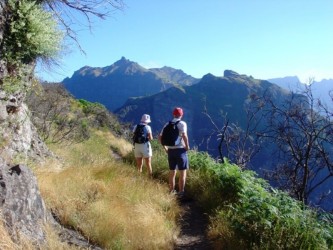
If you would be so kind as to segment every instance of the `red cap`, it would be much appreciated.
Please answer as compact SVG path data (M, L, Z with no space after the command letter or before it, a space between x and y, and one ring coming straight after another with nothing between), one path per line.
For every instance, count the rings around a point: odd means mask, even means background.
M178 107L176 107L173 111L173 115L179 117L179 116L183 116L183 112L182 108Z

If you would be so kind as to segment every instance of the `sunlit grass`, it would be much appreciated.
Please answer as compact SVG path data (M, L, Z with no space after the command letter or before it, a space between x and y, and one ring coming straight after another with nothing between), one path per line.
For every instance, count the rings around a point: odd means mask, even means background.
M115 148L119 148L118 154L124 154L132 149L130 144L100 132L86 142L65 147L53 147L53 151L60 157L64 163L61 170L57 161L47 162L48 166L34 168L37 174L42 195L47 205L59 218L62 223L83 233L90 241L108 249L167 249L172 248L174 237L179 233L176 223L176 219L179 213L179 208L174 198L169 195L167 185L147 178L145 174L139 174L134 166L130 166L114 159L111 154L110 144Z
M2 218L2 214L0 212L0 245L0 249L6 250L10 250L15 249L16 246L17 248L17 244L14 243L6 229L4 225L4 222Z

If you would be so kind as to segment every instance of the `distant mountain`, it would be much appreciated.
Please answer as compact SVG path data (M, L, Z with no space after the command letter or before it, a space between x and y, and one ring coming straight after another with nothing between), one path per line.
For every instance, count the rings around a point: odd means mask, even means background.
M174 69L169 67L165 67L158 69L146 69L138 64L123 57L121 59L110 66L99 68L101 67L92 67L86 66L75 72L71 78L67 78L62 81L66 89L77 99L85 99L91 102L98 102L103 104L111 111L115 110L123 105L129 97L149 96L163 91L174 86L188 86L197 83L199 79L194 78L180 70Z
M287 77L278 78L274 78L266 80L273 83L283 88L294 92L300 88L303 90L303 86L304 84L300 82L299 78L296 76L285 76Z
M324 103L330 107L333 108L333 103L331 95L333 94L333 79L325 79L321 81L318 81L320 82L314 81L312 84L312 93L315 99L321 100ZM305 83L301 83L297 76L290 76L288 77L278 78L268 79L268 81L276 84L283 88L284 88L291 91L295 93L301 93L305 91L305 87L306 87Z
M209 138L214 130L214 128L208 117L203 112L206 110L219 128L223 128L224 122L221 113L227 114L231 123L235 123L244 128L246 123L246 118L245 107L249 101L250 95L254 93L259 96L268 91L277 102L290 94L290 92L274 84L264 80L258 80L248 76L239 74L230 70L226 70L223 77L217 77L211 74L206 74L196 85L174 87L160 93L150 96L138 98L131 98L119 109L115 111L122 121L133 123L137 123L143 113L147 113L151 115L152 121L151 125L156 134L162 127L165 122L172 118L171 112L175 106L179 106L183 107L185 113L184 118L188 123L191 146L196 147L200 150L207 151L214 156L218 156L218 142L216 134Z
M333 109L333 98L332 100L333 94L333 79L325 79L317 83L316 80L313 84L313 93L315 97L316 98L320 100L324 103L326 104Z

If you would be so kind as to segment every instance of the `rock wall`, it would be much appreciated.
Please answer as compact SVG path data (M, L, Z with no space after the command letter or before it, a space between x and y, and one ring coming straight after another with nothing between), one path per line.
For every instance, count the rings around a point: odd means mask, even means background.
M51 153L40 138L37 133L36 129L30 119L30 113L27 107L23 101L23 94L9 95L0 90L0 156L8 162L30 160L32 159L37 161L51 155Z
M14 240L19 239L21 235L24 235L34 242L43 242L45 237L43 229L43 224L48 220L47 211L38 189L36 178L28 167L18 163L34 160L39 161L52 154L39 137L35 128L30 119L30 114L28 109L24 102L27 90L32 83L34 67L34 63L24 65L24 75L18 75L19 69L15 68L15 64L7 62L5 54L7 49L4 44L4 39L8 33L10 21L10 14L7 1L0 0L0 209L7 228L10 234ZM21 88L13 88L4 81L9 77L13 77Z
M17 64L6 61L8 50L6 47L4 42L6 37L9 37L9 30L11 18L10 8L6 5L8 2L4 0L0 0L0 156L8 162L12 162L13 160L30 158L37 159L51 154L38 136L35 129L30 120L28 108L24 103L26 92L32 84L35 63L33 62L26 64L21 63ZM9 77L14 77L13 83L7 84L5 80ZM17 84L18 88L12 88L13 84Z
M0 208L5 221L6 226L12 238L16 241L18 241L22 235L28 238L35 243L40 244L44 242L45 238L45 234L43 230L43 227L48 219L48 214L43 200L39 191L36 178L30 169L23 165L17 165L10 167L0 162Z
M8 37L11 19L10 8L7 7L8 1L4 0L0 0L0 213L3 218L0 218L0 224L3 220L6 227L13 240L17 241L23 236L36 244L36 249L43 249L43 245L46 237L44 229L45 223L50 223L59 231L59 235L62 240L75 245L88 249L100 249L99 247L91 245L86 239L76 232L68 229L65 229L54 220L50 213L46 208L39 191L36 178L31 170L22 163L33 161L40 161L52 154L38 135L37 131L31 121L31 115L25 103L26 92L32 84L35 65L33 59L30 63L24 62L8 62L6 56L8 52L4 42L4 38Z

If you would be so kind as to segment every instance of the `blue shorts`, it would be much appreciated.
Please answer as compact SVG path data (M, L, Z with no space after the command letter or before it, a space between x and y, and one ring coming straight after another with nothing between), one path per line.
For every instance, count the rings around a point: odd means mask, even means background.
M188 160L187 151L186 152L185 148L177 148L175 149L168 149L168 155L169 169L172 170L177 170L175 169L181 170L185 170L189 168L189 164Z

